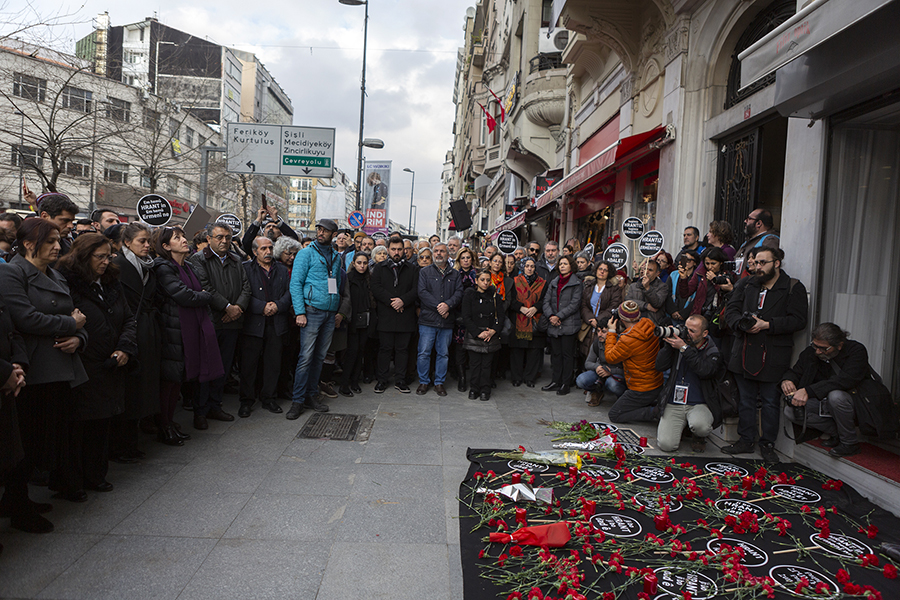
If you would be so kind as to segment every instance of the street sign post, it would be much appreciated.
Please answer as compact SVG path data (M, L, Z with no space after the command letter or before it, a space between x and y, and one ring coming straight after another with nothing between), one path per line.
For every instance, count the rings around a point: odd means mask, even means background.
M361 211L353 211L348 217L348 222L351 227L357 229L361 227L365 224L365 218Z
M226 132L227 151L226 170L231 173L276 175L302 177L333 178L335 129L264 124L238 123L228 122Z
M157 194L149 194L144 196L137 202L136 211L141 221L153 226L162 226L169 222L173 213L173 208L166 199Z
M235 215L230 213L224 213L219 216L216 220L218 222L222 222L229 225L233 229L233 234L236 238L242 231L242 223L240 219Z
M628 249L624 244L618 243L614 243L607 247L603 254L603 259L610 262L616 270L623 268L627 265L628 257Z
M519 245L518 239L515 233L509 230L500 232L495 243L500 251L505 254L512 254Z
M639 242L639 251L641 255L648 258L653 256L664 248L664 237L659 231L653 230L644 233Z

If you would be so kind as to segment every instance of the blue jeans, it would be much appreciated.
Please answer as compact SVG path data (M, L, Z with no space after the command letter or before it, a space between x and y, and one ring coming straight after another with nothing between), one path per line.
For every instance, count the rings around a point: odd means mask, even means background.
M781 391L778 382L764 382L745 378L742 373L736 373L735 377L740 397L738 410L739 414L738 432L742 441L752 443L756 442L757 424L757 395L762 401L762 407L760 411L761 434L760 443L773 444L777 437L781 413L779 402Z
M597 389L597 385L602 378L594 371L586 371L577 376L576 381L576 386L581 389L594 392L601 392L601 389ZM606 378L603 384L604 389L610 391L618 398L625 392L627 388L624 380L620 381L613 376Z
M438 328L419 324L419 335L417 355L417 372L420 384L430 385L430 360L432 349L436 350L437 355L435 367L434 385L443 385L446 380L449 358L449 346L453 330L449 328Z
M307 325L301 329L299 342L300 350L294 378L293 402L302 403L307 399L311 400L316 397L322 366L328 350L331 344L335 323L335 312L319 310L311 307L306 308Z

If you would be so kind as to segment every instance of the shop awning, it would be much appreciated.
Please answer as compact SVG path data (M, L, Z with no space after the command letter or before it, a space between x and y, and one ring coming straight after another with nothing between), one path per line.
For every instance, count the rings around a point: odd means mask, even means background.
M526 211L522 210L509 219L497 226L492 234L492 239L495 239L500 232L506 230L512 230L524 224L526 217Z
M648 145L665 131L665 127L661 126L644 133L623 138L599 153L589 161L574 170L535 200L535 208L539 209L559 199L563 194L572 190L606 172L611 172L634 158L633 154L637 151Z
M799 57L886 5L893 0L815 0L767 35L738 55L741 62L741 88L746 87Z

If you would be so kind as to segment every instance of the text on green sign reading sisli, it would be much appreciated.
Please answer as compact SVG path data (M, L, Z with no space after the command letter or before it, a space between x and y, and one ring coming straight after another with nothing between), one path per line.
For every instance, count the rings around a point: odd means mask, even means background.
M283 158L283 166L301 166L310 167L331 168L331 158L327 157L294 156L284 155Z

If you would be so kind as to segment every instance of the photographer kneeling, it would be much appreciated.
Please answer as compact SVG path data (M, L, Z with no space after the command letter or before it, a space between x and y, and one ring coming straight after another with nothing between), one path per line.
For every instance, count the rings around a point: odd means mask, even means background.
M662 374L654 368L660 343L655 334L655 324L648 318L641 318L641 312L635 300L626 300L614 313L607 326L609 330L606 336L605 357L608 363L623 363L627 389L609 410L608 419L614 423L623 423L633 421L656 421L659 415L657 400L663 384ZM624 331L617 334L620 317Z
M719 350L709 336L707 319L698 315L688 317L684 328L678 335L664 338L666 343L658 353L655 366L657 371L672 370L658 404L661 415L657 436L660 450L667 452L677 452L685 422L694 436L691 447L694 452L704 452L706 443L706 436L723 421L715 380L723 366Z

